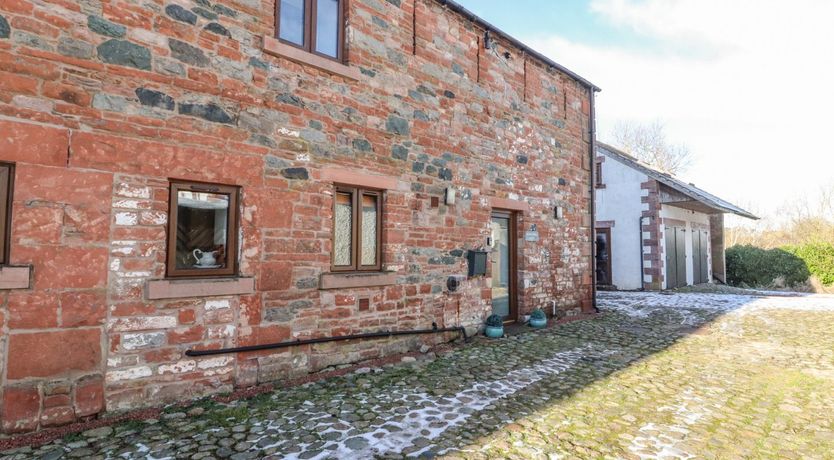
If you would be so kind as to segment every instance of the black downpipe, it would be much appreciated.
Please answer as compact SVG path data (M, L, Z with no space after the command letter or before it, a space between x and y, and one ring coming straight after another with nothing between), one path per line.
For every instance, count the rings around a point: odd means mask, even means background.
M600 312L597 303L597 286L596 263L595 206L595 159L596 155L595 140L596 133L595 112L595 93L599 88L589 88L590 102L589 116L590 142L589 162L590 170L590 203L591 225L591 254L592 288L592 305L597 314Z
M267 344L225 348L208 350L196 350L190 349L185 352L185 356L203 356L247 352L291 347L305 345L357 339L389 337L398 336L450 332L460 332L463 336L465 342L469 342L469 338L464 327L460 326L444 328L438 328L437 323L432 323L432 329L423 329L400 331L384 331L368 333L300 340Z

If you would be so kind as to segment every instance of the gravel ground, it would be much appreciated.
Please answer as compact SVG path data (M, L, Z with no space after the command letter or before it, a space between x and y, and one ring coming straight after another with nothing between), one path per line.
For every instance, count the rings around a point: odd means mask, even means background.
M47 458L201 459L304 458L400 458L404 456L463 458L832 458L834 442L834 296L776 297L714 294L600 293L600 317L497 340L482 340L437 358L430 353L396 365L359 369L350 374L225 404L209 400L164 410L158 418L128 422L72 435L37 448L28 447L0 453L0 459Z

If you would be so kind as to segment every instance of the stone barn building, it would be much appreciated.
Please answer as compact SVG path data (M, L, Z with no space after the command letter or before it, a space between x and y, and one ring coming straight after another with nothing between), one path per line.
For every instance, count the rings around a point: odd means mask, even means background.
M391 331L479 327L493 310L511 321L536 308L561 316L593 311L592 186L594 85L489 25L451 0L14 0L0 2L0 255L0 383L3 433L31 431L113 411L163 403L306 374L342 364L392 355L459 337L456 331L309 344L304 340ZM233 348L301 340L296 346L245 352ZM194 356L198 350L220 350L216 355Z
M756 220L754 215L689 183L644 164L626 153L597 141L594 178L596 194L595 230L596 248L596 281L600 288L630 290L644 289L659 290L718 281L725 284L724 213L730 213Z

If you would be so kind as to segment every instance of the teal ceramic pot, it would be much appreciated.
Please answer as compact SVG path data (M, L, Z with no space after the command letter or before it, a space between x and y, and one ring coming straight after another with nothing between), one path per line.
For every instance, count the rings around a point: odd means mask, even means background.
M503 326L499 327L490 326L486 326L485 330L485 334L487 337L494 338L498 338L503 337L504 333Z
M543 328L545 327L547 323L547 319L539 319L531 318L529 321L530 326L534 328Z

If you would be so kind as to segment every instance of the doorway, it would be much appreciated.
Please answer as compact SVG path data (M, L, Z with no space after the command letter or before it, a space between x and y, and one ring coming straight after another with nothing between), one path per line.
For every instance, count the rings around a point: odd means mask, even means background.
M491 215L492 260L491 258L492 292L492 312L504 318L505 322L517 321L517 248L517 234L515 214L511 212L495 211Z
M685 237L686 229L682 227L674 226L665 226L665 253L666 275L666 289L671 289L687 285L686 253L685 249L686 245Z
M598 228L596 231L596 269L597 285L602 286L612 286L611 247L611 228Z

